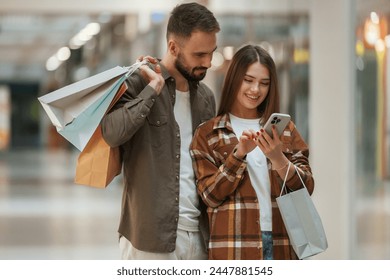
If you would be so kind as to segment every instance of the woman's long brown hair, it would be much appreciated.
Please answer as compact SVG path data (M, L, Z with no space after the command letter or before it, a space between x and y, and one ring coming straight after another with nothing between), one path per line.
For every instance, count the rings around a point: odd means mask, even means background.
M267 96L261 104L257 108L260 114L262 123L263 125L273 112L279 112L279 90L275 63L268 52L259 46L253 45L246 45L238 50L233 57L226 74L222 89L221 99L218 112L218 115L222 115L230 112L233 104L236 100L237 95L245 76L247 70L251 64L258 62L263 65L269 70L270 78L270 87Z

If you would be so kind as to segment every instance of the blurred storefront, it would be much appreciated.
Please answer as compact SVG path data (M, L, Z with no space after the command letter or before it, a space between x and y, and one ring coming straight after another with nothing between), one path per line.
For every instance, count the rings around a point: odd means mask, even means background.
M355 167L356 171L356 192L358 197L370 198L373 205L373 198L378 197L382 198L373 208L369 209L367 204L360 203L357 207L361 218L357 220L356 228L357 232L356 241L367 245L374 245L378 258L386 257L390 250L390 233L387 221L389 217L390 210L388 196L390 185L390 149L390 102L390 61L389 57L390 43L390 32L388 26L390 22L390 14L388 10L381 8L371 8L365 3L365 12L356 15L355 61L356 77L356 87L354 100L355 110L355 122L356 132L354 136L356 159ZM371 237L360 234L363 228L375 228ZM390 2L385 3L382 0L382 5L390 6ZM376 254L368 249L360 252L368 252Z

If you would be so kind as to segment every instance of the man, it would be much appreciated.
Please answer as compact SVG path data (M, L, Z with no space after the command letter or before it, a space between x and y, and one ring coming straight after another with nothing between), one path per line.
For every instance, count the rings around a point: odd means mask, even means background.
M110 146L120 146L123 162L125 186L123 195L121 216L119 230L122 259L207 259L205 240L208 236L202 236L203 223L201 217L201 205L196 190L189 147L194 131L199 124L215 116L215 101L212 91L200 81L205 77L207 69L211 67L212 56L216 48L216 35L220 29L219 25L213 14L205 7L196 3L185 3L174 8L169 19L167 29L167 52L154 70L147 66L142 66L140 73L133 74L127 81L128 89L110 113L106 115L102 121L103 136Z

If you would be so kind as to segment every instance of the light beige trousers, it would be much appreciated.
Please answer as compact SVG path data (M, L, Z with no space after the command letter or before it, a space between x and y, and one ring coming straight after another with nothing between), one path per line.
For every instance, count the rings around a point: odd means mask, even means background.
M191 232L178 229L177 233L176 246L176 250L170 253L157 253L141 251L137 249L132 246L131 242L121 235L119 245L121 253L122 260L203 260L208 258L206 249L204 245L203 238L200 232Z

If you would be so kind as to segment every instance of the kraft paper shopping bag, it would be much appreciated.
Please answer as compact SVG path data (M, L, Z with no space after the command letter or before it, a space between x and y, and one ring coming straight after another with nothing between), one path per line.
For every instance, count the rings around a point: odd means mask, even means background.
M303 188L282 195L285 189L285 185L288 172L287 173L283 185L281 195L276 198L277 203L284 223L292 246L299 259L307 258L325 251L328 246L326 235L319 215L303 181L296 167L294 166L303 186ZM288 169L290 168L290 162Z
M75 179L75 183L83 185L101 188L107 187L110 182L118 175L121 173L122 166L119 149L119 147L113 148L108 145L102 137L100 124L86 146L79 156L77 161Z
M102 137L101 126L99 125L93 134L86 146L80 154L77 161L75 178L74 182L77 184L101 188L107 187L110 182L118 175L121 173L122 164L119 147L114 148L109 146ZM121 87L116 94L107 111L109 111L112 107L119 99L127 89L126 83L123 83Z

